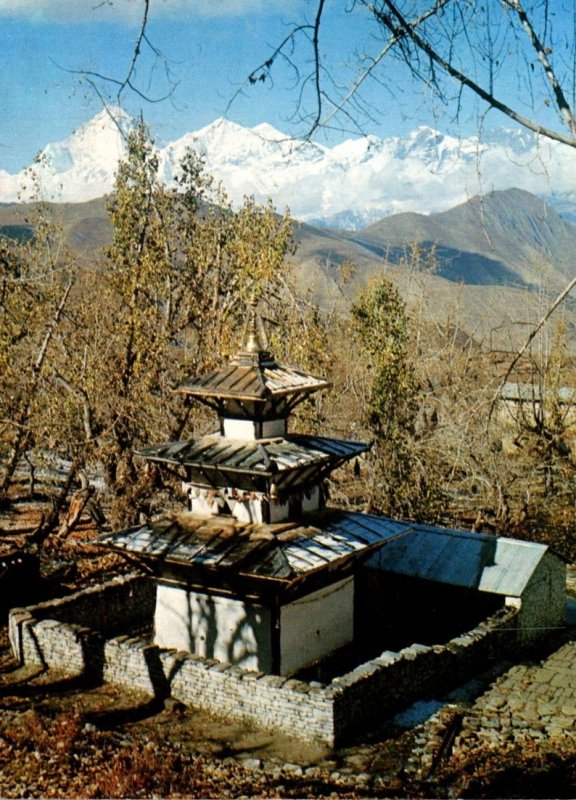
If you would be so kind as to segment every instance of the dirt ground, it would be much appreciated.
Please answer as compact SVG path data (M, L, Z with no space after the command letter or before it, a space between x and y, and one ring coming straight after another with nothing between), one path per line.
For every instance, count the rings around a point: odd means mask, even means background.
M373 734L372 739L335 751L275 733L265 732L234 721L216 718L173 701L157 701L146 695L110 685L88 687L61 675L27 672L16 667L6 646L6 632L3 628L0 669L0 797L334 797L405 796L404 765L414 744L412 732L403 732L388 723L387 728Z
M272 732L264 732L233 720L219 719L176 702L154 700L144 694L109 685L89 687L61 675L25 672L14 662L9 645L6 625L0 628L0 797L329 797L406 796L404 765L413 746L413 735L387 722L363 742L335 751ZM124 560L93 545L95 528L88 518L81 525L63 541L51 535L40 550L42 586L31 594L31 602L49 596L58 596L130 569ZM27 500L18 501L0 514L0 554L23 548L47 506L45 500Z

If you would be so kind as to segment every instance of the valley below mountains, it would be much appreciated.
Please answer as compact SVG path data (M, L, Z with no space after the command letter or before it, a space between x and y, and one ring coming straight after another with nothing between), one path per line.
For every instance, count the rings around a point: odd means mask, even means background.
M294 261L298 284L328 311L349 306L357 292L374 275L385 274L395 279L407 302L416 304L418 313L458 330L493 349L511 350L518 346L574 272L572 258L576 237L576 156L571 148L542 140L521 129L494 129L481 140L476 136L455 138L422 125L404 137L348 139L333 146L293 139L264 122L250 129L223 118L199 130L188 132L175 141L155 144L159 181L172 187L183 156L193 150L203 158L208 174L223 185L234 208L249 194L260 204L271 199L280 213L287 207L295 220L295 236L298 246ZM26 205L35 193L61 216L68 243L86 266L93 262L112 235L102 198L113 190L119 160L126 158L126 136L134 121L120 109L108 108L78 127L67 139L46 145L33 165L13 175L0 168L0 225L4 234L25 239L32 233L26 219ZM569 297L562 310L568 330L576 323L573 301Z
M375 275L385 275L396 280L405 299L418 307L423 316L451 326L492 349L511 350L523 340L551 301L573 276L576 247L576 228L543 201L524 190L509 189L474 198L447 211L427 215L404 213L388 216L356 232L295 222L296 252L292 259L299 290L307 293L327 311L347 309L358 292ZM67 243L86 267L96 263L103 247L111 241L111 231L103 198L81 203L51 204L54 216L60 219ZM26 239L34 234L27 220L30 207L25 204L0 204L0 233L11 238ZM563 312L568 331L576 325L576 305L569 299Z
M300 282L325 305L350 301L356 291L374 275L384 273L396 280L406 300L417 305L425 317L461 330L478 343L483 343L491 349L508 351L519 346L556 296L574 275L574 248L576 244L576 228L540 199L523 190L511 189L476 197L447 211L428 215L405 213L387 217L359 231L351 232L300 227L298 231L299 247L297 255ZM567 330L572 330L576 319L576 305L569 296L562 311ZM354 275L348 286L342 286L341 269L348 259L357 265Z

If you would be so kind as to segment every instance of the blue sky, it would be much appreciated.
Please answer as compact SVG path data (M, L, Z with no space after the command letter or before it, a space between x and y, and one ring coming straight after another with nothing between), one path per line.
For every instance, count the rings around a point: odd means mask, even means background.
M166 65L178 83L170 100L148 104L132 93L125 94L125 109L134 115L141 111L158 139L166 143L223 115L249 127L265 121L295 136L307 127L292 120L297 96L293 71L279 63L273 85L258 83L227 107L249 73L269 55L270 47L281 41L294 21L313 14L315 3L311 0L153 0L147 35L168 62L145 49L138 67L137 85L152 97L160 97L167 91ZM97 113L103 105L95 92L73 72L86 69L119 79L125 75L139 28L143 0L0 0L0 81L2 96L2 114L0 124L0 167L12 173L26 166L46 143L68 137L74 128ZM448 117L435 118L423 89L412 83L400 66L389 60L385 72L386 83L396 86L392 94L384 85L367 85L365 98L375 111L373 121L366 122L363 128L382 137L407 133L419 124L431 124L446 132L473 132L454 130ZM372 21L358 12L353 19L341 10L345 3L328 3L320 45L330 52L333 63L344 68L355 63L355 51L378 33ZM295 54L301 66L306 64L307 53L302 50ZM326 134L323 141L337 141L342 135Z
M29 164L38 151L49 142L66 138L73 129L99 111L102 104L94 91L69 70L90 70L120 79L126 73L139 27L142 3L138 0L0 0L0 81L2 101L0 124L0 167L12 173ZM168 65L178 84L170 101L148 104L132 94L125 95L125 108L134 115L141 111L157 137L166 142L205 125L222 115L249 127L265 121L294 135L306 128L291 121L296 96L292 71L279 65L273 85L259 83L245 96L238 96L229 109L228 104L251 71L269 56L269 49L285 36L290 23L313 11L313 4L304 0L154 0L148 30L151 41L168 59ZM353 59L354 40L346 16L327 16L322 41L340 64ZM370 132L388 136L406 131L426 120L417 110L406 124L399 106L386 108L385 119L370 125ZM139 66L138 85L147 91L151 74L150 96L162 96L167 89L163 62L155 64L149 53ZM356 23L354 30L357 39L373 34L370 27ZM380 90L375 99L376 108L384 101Z

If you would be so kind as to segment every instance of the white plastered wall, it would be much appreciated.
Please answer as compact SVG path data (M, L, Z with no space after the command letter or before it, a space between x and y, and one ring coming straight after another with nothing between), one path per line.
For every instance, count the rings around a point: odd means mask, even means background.
M249 441L257 439L257 425L254 420L244 419L223 418L223 434L226 438ZM267 420L262 423L262 438L266 439L269 438L282 437L286 435L287 423L284 417L279 419Z
M237 599L206 594L160 583L157 587L157 596L155 614L155 643L162 647L174 648L239 666L248 670L270 671L272 667L271 628L271 614L267 608Z
M340 647L352 641L354 633L353 623L354 611L354 578L351 576L282 607L280 613L280 673L287 676L331 653Z
M320 509L322 502L322 495L319 485L314 485L302 493L302 509L303 513L307 513L318 510Z

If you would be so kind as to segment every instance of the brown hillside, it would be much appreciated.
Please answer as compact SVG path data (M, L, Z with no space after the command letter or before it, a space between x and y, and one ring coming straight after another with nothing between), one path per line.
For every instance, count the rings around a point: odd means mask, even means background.
M396 279L406 299L416 302L425 316L460 327L475 338L497 349L511 349L521 342L553 297L572 275L571 253L576 249L576 229L534 196L521 190L509 190L474 199L449 211L434 215L400 214L384 219L356 233L296 223L295 234L298 248L293 260L299 286L327 309L348 307L359 289L374 275L384 274ZM61 223L66 241L84 264L94 263L104 245L110 241L111 231L103 198L84 203L49 204L48 208ZM0 204L0 233L19 239L30 238L33 207L29 204ZM576 308L569 302L565 310L568 330L576 325ZM418 243L422 257L419 263L413 259L413 243ZM425 264L430 251L434 252L435 265ZM342 266L354 263L353 272Z

